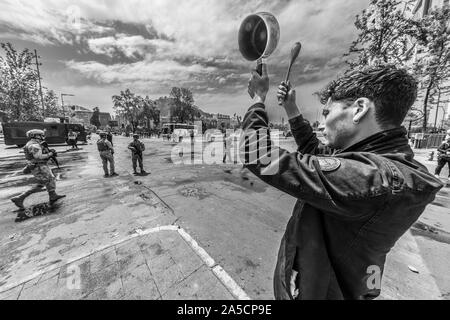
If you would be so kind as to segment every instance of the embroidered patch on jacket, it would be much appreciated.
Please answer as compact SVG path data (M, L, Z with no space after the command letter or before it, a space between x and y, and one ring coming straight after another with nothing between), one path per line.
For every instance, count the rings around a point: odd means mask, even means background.
M317 157L321 170L325 172L331 172L337 170L341 165L341 163L339 159L330 157Z

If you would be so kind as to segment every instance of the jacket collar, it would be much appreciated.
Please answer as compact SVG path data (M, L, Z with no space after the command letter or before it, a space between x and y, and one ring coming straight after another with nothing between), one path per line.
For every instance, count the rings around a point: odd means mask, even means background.
M389 130L378 133L364 140L359 142L348 148L343 150L338 153L355 152L370 152L378 154L401 154L405 155L407 159L411 159L414 157L414 153L408 143L407 134L407 130L403 127L393 129Z

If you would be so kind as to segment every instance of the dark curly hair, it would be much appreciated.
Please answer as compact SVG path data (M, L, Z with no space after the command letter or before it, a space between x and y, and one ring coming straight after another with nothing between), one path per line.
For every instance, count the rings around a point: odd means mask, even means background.
M331 97L331 101L349 101L364 97L369 99L374 102L376 115L376 119L380 126L385 129L391 126L400 126L417 98L418 84L415 78L403 69L399 69L392 65L379 65L350 71L341 77L327 85L323 90L317 93L322 104L326 104Z

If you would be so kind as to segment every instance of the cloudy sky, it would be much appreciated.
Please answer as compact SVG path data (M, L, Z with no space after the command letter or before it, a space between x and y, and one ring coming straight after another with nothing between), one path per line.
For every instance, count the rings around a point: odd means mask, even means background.
M18 48L37 49L42 59L43 85L60 93L76 94L74 98L67 98L67 102L88 107L99 106L102 110L112 112L111 96L127 88L140 94L155 98L168 95L172 86L188 87L193 91L196 104L206 112L243 115L250 104L246 90L250 69L255 66L241 57L238 49L237 34L241 21L249 14L262 11L272 12L277 18L281 28L281 38L278 48L268 61L272 87L268 101L273 122L279 122L283 114L277 107L275 94L277 85L281 82L286 71L291 46L297 41L302 41L303 50L298 63L293 70L292 80L297 88L299 103L311 121L316 120L319 104L313 94L341 71L344 65L342 55L355 37L354 17L368 5L368 0L202 0L11 0L0 0L0 42L10 41Z

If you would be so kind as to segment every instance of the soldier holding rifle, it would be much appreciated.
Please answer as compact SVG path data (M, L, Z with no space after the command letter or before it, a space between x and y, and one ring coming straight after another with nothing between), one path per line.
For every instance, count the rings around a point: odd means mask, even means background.
M134 140L129 144L128 149L131 150L132 154L132 161L134 173L134 175L138 175L137 168L137 162L139 162L139 166L141 171L141 175L147 174L146 173L145 169L144 171L143 162L143 151L145 151L145 145L139 140L139 136L138 134L134 134L133 136Z

